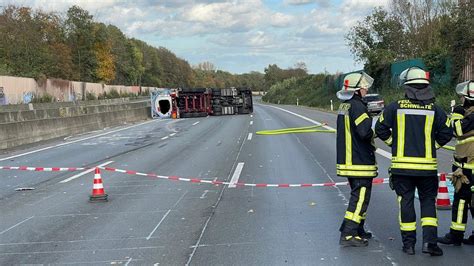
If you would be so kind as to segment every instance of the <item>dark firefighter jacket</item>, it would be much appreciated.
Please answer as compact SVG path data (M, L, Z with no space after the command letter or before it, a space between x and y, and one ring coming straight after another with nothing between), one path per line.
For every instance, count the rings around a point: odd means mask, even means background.
M452 131L449 120L445 112L438 106L432 102L424 104L416 100L404 99L392 103L385 108L377 122L375 128L376 135L392 148L392 159L391 170L392 174L415 176L430 176L437 175L437 168L436 149L448 143L452 137Z
M451 120L452 120L452 123L454 135L457 139L454 156L454 165L464 168L474 170L474 105L466 110L461 106L454 108Z
M337 175L355 178L372 178L377 176L377 169L375 157L375 146L372 144L374 133L372 129L372 120L369 115L366 104L362 100L360 96L354 95L351 99L343 102L339 107L337 122Z

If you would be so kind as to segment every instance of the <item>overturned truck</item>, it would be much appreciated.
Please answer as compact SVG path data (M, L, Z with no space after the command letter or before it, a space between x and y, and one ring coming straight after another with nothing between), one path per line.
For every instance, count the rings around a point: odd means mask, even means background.
M195 117L201 117L209 115L215 115L213 116L240 114L248 114L253 112L252 91L248 88L227 88L223 89L211 88L182 88L177 90L173 97L173 112L176 112L178 117L184 118Z

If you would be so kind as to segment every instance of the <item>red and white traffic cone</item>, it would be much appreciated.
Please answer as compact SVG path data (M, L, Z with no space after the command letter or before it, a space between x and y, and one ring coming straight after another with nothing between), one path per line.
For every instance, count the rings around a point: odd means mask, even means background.
M99 168L96 168L95 171L93 186L92 195L90 196L90 200L91 202L108 201L108 195L106 194L105 193Z
M436 205L437 209L445 209L443 210L451 209L451 205L446 181L446 174L441 172L440 176L438 192L437 196Z

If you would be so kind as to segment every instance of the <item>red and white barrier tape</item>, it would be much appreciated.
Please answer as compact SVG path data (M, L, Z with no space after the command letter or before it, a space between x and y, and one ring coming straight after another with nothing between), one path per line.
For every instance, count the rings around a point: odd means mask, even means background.
M201 183L217 185L234 185L238 187L275 187L279 188L302 187L320 187L343 186L349 185L347 181L343 182L310 183L302 184L278 184L256 183L235 183L213 180L207 180L196 178L186 178L175 176L164 176L151 173L143 173L130 170L126 170L108 167L98 167L99 168L108 171L140 176L152 177L162 179L195 183ZM93 169L96 167L74 167L70 168L58 167L38 167L16 166L0 166L0 170L15 170L45 172L69 172ZM388 183L389 179L387 178L373 178L373 184L377 184ZM442 174L438 174L439 177Z
M50 167L51 168L43 167L36 167L18 166L0 166L0 170L16 170L29 171L48 172L58 172L79 171L93 169L91 168L70 168Z
M162 179L195 183L201 183L217 185L234 185L238 187L275 187L279 188L302 187L322 187L339 186L343 186L348 185L348 181L342 182L313 183L303 184L283 184L249 183L234 183L221 181L211 180L205 180L197 178L185 178L174 176L164 176L151 173L142 173L134 171L114 168L108 167L99 167L99 168L107 171L123 173L130 175L144 176L148 177L152 177ZM388 183L388 178L374 178L372 183L377 184Z

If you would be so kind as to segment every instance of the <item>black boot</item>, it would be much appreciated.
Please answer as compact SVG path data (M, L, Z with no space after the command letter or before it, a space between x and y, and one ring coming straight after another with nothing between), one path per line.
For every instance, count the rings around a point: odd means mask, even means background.
M431 255L432 256L442 256L443 254L443 252L441 248L436 244L428 243L424 243L422 250L423 253L427 253Z
M364 239L371 239L372 237L372 233L367 231L366 232L364 228L365 220L362 220L360 224L359 223L358 232L358 236L359 236Z
M409 255L414 255L415 253L415 251L414 246L406 246L404 245L402 249L403 252Z
M362 239L361 237L357 236L341 236L339 244L343 247L364 247L368 246L368 242L367 239Z
M463 239L463 243L466 245L474 245L474 231L473 234L467 238L465 239Z
M447 245L462 246L461 245L463 241L463 235L456 234L449 232L451 233L447 233L444 237L439 237L437 242Z

